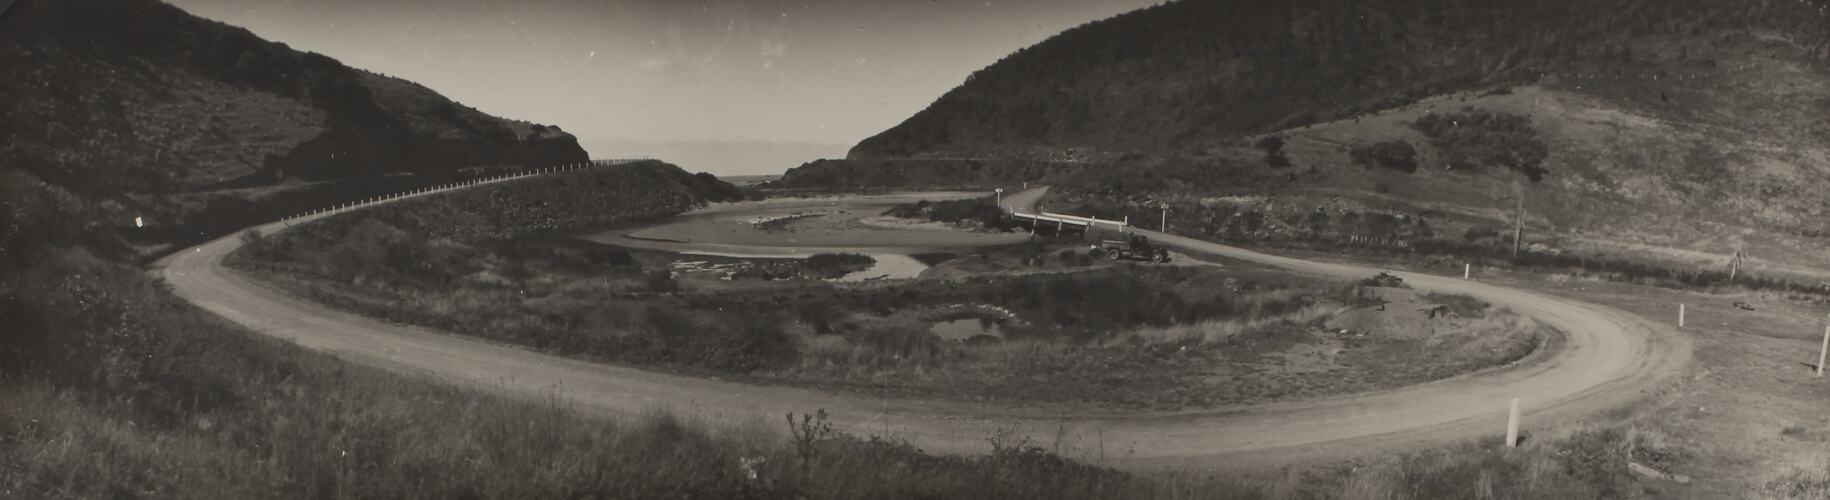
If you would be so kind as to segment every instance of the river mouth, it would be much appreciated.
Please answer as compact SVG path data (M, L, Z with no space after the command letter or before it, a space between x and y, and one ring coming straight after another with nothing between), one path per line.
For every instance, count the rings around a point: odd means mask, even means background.
M939 224L905 220L895 224L884 224L884 212L894 206L924 200L955 198L972 193L921 193L857 199L825 199L791 200L722 206L638 227L596 231L572 236L579 239L616 246L676 253L746 259L772 259L805 258L818 254L859 254L872 257L876 262L866 269L850 272L832 281L853 282L915 278L934 265L953 257L961 249L1012 245L1028 239L1026 234L977 231Z
M831 252L806 253L804 249L763 249L767 250L783 250L784 252L763 252L759 253L688 251L680 251L679 254L685 256L709 256L742 259L782 259L807 258L819 253L844 253L865 255L871 257L874 261L869 267L854 271L828 281L847 282L863 282L890 279L914 279L932 266L916 256L897 253L876 253L860 249L833 248Z
M882 279L909 279L917 277L930 266L908 255L892 254L864 254L873 258L875 262L871 267L851 273L835 280L844 282L871 281Z

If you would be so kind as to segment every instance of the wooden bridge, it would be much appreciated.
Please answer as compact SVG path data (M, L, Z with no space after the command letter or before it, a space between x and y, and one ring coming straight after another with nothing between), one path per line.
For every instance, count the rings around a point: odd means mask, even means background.
M1029 227L1032 233L1039 229L1054 228L1057 233L1070 230L1085 231L1106 228L1123 232L1129 226L1128 221L1108 220L1048 212L1028 213L1017 211L1011 211L1012 222Z

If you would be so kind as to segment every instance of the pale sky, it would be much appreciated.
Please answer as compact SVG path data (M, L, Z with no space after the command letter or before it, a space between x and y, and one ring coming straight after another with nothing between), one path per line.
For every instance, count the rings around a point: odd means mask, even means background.
M599 158L637 151L596 151L606 144L709 142L792 143L845 147L901 122L984 66L1067 28L1156 3L1162 0L833 0L815 1L753 0L167 0L195 14L250 29L259 36L339 59L349 65L415 81L490 114L562 126Z

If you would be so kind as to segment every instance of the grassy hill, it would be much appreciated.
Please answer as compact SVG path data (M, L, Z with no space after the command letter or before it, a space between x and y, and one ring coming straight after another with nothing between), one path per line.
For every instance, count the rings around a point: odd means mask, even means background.
M808 164L785 174L782 185L915 185L933 179L949 185L1007 185L1020 181L1045 182L1117 203L1168 199L1211 206L1235 195L1276 195L1291 219L1340 203L1447 223L1456 231L1508 224L1517 193L1524 191L1530 234L1563 236L1571 245L1646 250L1688 263L1720 263L1738 247L1767 263L1798 258L1830 269L1830 261L1805 250L1830 233L1830 203L1822 195L1830 182L1830 1L1808 0L1749 2L1612 0L1593 2L1446 0L1313 1L1183 0L1076 27L977 72L920 113L854 147L848 160Z
M1072 29L987 67L904 123L856 145L850 157L1093 154L1212 145L1243 135L1266 133L1396 107L1438 94L1552 79L1567 81L1596 73L1639 76L1645 84L1593 89L1589 92L1644 104L1660 102L1659 92L1682 88L1727 86L1747 75L1735 70L1760 58L1815 65L1830 56L1830 26L1823 1L1749 2L1614 0L1576 4L1552 1L1422 0L1339 1L1185 0L1143 9ZM1761 92L1741 91L1718 99L1750 105ZM1732 117L1745 123L1769 118Z
M491 117L416 84L352 68L330 58L261 39L243 29L205 20L155 0L22 0L0 17L0 65L9 68L0 78L0 164L85 197L112 201L116 225L140 215L157 228L142 244L196 240L195 229L218 233L288 212L375 193L370 190L451 180L457 167L480 165L546 165L587 159L573 137L557 128ZM339 185L338 181L363 178L361 186Z

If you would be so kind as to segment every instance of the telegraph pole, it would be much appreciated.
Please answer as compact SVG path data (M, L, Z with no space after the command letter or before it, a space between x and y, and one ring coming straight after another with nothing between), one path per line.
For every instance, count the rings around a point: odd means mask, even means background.
M1167 212L1169 209L1169 205L1167 202L1163 202L1161 206L1162 211L1161 215L1160 232L1167 233L1167 227L1166 223L1167 219Z
M1735 252L1730 262L1729 268L1730 274L1727 281L1733 282L1737 276L1740 268L1742 267L1744 254L1743 245L1737 240L1735 247Z
M1816 377L1822 377L1823 375L1827 358L1830 358L1830 324L1826 324L1825 333L1823 342L1820 348L1820 357L1816 369Z
M1522 183L1515 183L1517 193L1515 209L1515 231L1512 255L1515 260L1519 257L1522 245L1523 217L1523 202L1525 194Z

